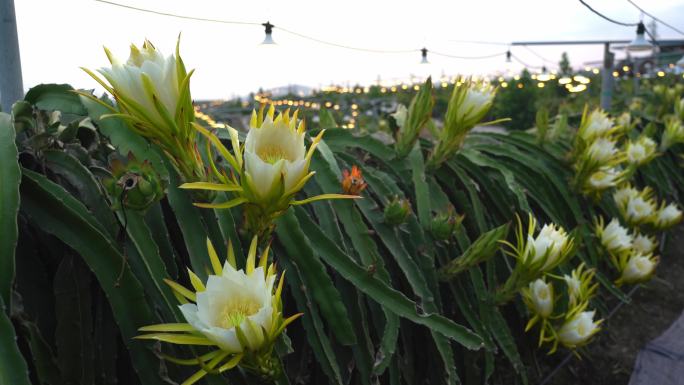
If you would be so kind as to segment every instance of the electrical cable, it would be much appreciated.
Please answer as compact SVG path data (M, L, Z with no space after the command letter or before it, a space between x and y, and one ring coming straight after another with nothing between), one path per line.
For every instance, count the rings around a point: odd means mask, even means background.
M459 43L475 44L488 45L495 45L506 46L510 45L510 43L502 42L484 41L472 40L447 40L448 42Z
M365 52L385 54L399 54L420 52L420 49L412 49L388 50L358 47L333 42L306 35L280 26L273 25L273 28L288 34L322 44L339 48ZM106 0L94 0L94 1L124 8L158 15L190 20L210 22L226 24L262 26L262 23L237 21L198 17L181 15L132 6ZM449 58L470 60L484 59L491 58L506 54L504 52L480 56L463 56L453 55L441 52L429 51L432 54ZM496 43L490 42L486 44L504 44L506 43ZM483 41L478 43L485 44Z
M531 68L540 69L544 67L542 66L533 66L528 64L521 60L515 55L512 54L511 57L520 64L526 67Z
M607 16L597 11L588 4L583 0L579 0L580 4L581 3L590 10L594 13L602 18L615 24L621 25L624 26L636 26L640 23L626 23L618 21Z
M104 0L94 0L94 1L111 5L129 9L147 13L150 13L158 15L190 20L210 22L226 24L247 25L261 25L261 23L253 22L232 21L226 20L214 19L180 15L147 9Z
M531 53L536 56L540 59L548 63L556 65L557 63L542 56L535 51L533 50L529 47L525 45L522 46Z
M498 56L502 56L506 54L506 51L496 53L487 55L477 56L461 56L448 54L430 50L427 51L430 53L439 56L448 57L446 58L463 59L474 59L472 60L482 59L493 58Z
M365 48L356 47L327 41L323 40L296 32L279 26L274 26L275 29L306 39L322 44L346 49L360 51L364 52L379 53L390 53L394 54L401 53L407 53L418 52L421 50L417 49L393 50L385 50Z
M675 31L680 34L684 35L684 31L681 30L665 22L652 14L649 13L635 3L631 0L627 0L627 1L639 10L646 15L650 17L654 20Z

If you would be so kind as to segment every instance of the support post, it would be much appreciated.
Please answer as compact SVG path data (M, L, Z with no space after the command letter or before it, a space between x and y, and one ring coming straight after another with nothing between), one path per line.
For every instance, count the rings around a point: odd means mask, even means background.
M0 0L0 106L3 112L10 112L11 106L18 100L23 99L24 96L18 40L16 18L14 4L14 0Z
M614 54L610 52L610 43L606 42L604 45L604 56L602 74L602 82L600 98L600 104L602 109L606 111L610 109L612 97L614 81L613 73L614 58Z

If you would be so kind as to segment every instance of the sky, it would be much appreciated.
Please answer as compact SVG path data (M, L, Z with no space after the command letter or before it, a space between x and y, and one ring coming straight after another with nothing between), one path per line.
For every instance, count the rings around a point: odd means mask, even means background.
M145 13L90 0L15 0L24 89L43 83L70 83L74 88L102 89L78 67L96 69L109 64L101 47L108 46L116 56L126 59L130 43L141 44L146 37L165 54L173 53L177 37L181 33L181 54L188 69L196 69L190 86L194 100L228 99L260 89L296 84L318 87L331 84L373 84L379 79L384 82L407 80L412 75L418 77L463 74L490 74L521 70L520 64L506 64L504 56L481 60L452 59L428 54L430 65L420 64L420 48L458 56L481 56L506 52L508 42L517 41L582 40L609 39L629 40L635 36L635 28L611 24L592 13L576 0L479 0L475 1L397 0L294 1L164 0L110 0L123 4L164 12L198 17L259 23L269 21L276 26L273 33L274 46L259 45L264 37L263 26L235 25L187 20ZM588 65L598 66L602 58L603 46L565 46L561 47L531 47L534 53L522 47L511 47L511 53L529 65L555 67L563 51L567 51L572 65L578 69ZM684 0L633 0L647 11L680 29L684 29ZM615 19L631 23L639 20L640 12L625 0L587 0L594 8ZM355 47L385 50L417 50L409 53L369 53L328 46L279 31L278 26L315 38ZM666 27L658 26L659 38L684 38ZM462 40L504 43L504 45L463 43ZM617 59L625 54L617 52Z

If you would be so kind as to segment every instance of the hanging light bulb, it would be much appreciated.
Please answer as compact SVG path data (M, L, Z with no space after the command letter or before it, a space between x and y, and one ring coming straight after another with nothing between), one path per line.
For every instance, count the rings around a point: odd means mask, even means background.
M262 24L265 28L265 37L262 43L260 44L265 45L272 45L276 44L273 39L272 36L272 30L274 26L268 20L266 23L262 23Z
M542 73L537 75L536 77L538 81L543 82L545 82L551 79L551 75L547 72L547 69L544 65L542 68Z
M511 63L511 54L510 50L507 50L506 53L506 63Z
M424 47L425 48L420 49L422 58L420 63L423 64L429 64L429 62L427 59L427 57L428 49Z
M627 51L632 52L651 50L654 46L646 40L644 36L646 30L644 24L640 21L637 27L637 33L635 39L627 45Z

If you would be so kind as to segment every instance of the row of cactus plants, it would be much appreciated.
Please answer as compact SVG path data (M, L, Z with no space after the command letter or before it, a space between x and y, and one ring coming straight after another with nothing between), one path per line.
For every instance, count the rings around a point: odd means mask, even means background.
M529 382L527 366L541 344L549 353L563 348L581 355L615 302L630 302L624 286L645 283L654 273L661 234L682 220L677 204L684 185L678 158L683 140L680 94L655 114L636 108L615 119L590 106L577 122L561 117L534 132L472 132L488 114L497 89L481 81L458 79L444 117L432 117L432 87L428 79L409 106L394 115L399 128L394 145L338 127L324 110L318 127L308 127L298 114L259 105L246 134L229 127L213 130L194 118L189 78L179 53L165 57L148 41L123 62L107 51L112 66L91 74L115 100L55 84L36 86L7 113L0 114L0 238L1 338L0 379L10 384L170 383L235 383L430 384Z

